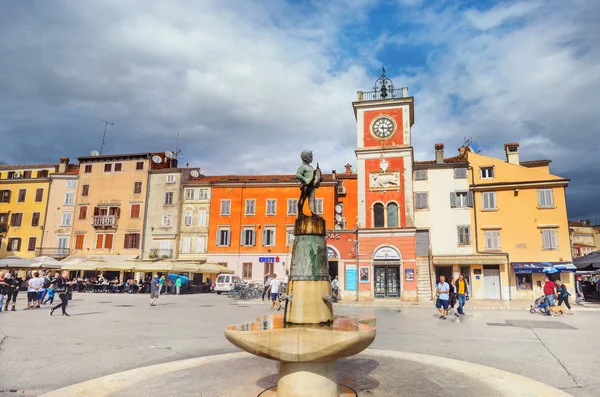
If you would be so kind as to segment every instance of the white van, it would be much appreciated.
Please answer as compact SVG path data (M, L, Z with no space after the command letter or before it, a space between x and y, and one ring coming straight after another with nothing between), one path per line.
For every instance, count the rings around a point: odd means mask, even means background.
M223 292L227 292L231 289L234 288L234 284L244 283L237 275L225 274L221 274L217 277L214 290L219 294Z

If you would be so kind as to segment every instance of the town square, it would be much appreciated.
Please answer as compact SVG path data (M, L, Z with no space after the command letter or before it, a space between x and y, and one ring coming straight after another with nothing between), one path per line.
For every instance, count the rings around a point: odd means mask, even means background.
M0 48L9 55L0 67L0 138L0 396L250 396L273 397L426 396L592 396L600 394L594 346L600 314L600 212L598 206L597 120L594 110L600 48L590 32L600 33L590 19L600 15L600 4L575 0L572 7L556 1L435 2L426 0L370 1L259 1L153 2L149 0L69 2L6 2L0 5Z

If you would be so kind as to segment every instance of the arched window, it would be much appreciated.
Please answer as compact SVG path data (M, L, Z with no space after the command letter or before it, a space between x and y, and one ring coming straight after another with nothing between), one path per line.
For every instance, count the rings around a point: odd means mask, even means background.
M389 203L387 207L387 226L390 227L398 227L398 205L395 203Z
M373 208L374 223L374 227L385 227L385 210L383 204L379 203L376 203Z

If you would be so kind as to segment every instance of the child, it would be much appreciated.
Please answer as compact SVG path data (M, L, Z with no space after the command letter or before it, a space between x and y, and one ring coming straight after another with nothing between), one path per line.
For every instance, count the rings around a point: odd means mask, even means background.
M53 302L55 293L54 292L54 284L47 289L48 294L46 300L42 303L45 305L49 301L52 306Z

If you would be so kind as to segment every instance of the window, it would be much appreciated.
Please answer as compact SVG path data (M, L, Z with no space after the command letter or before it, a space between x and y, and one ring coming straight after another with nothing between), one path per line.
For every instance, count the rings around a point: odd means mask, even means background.
M490 231L485 231L485 249L488 250L500 250L500 238L499 231L497 230L494 230Z
M175 179L175 175L171 174L170 174L166 176L166 183L175 183L176 177Z
M85 165L85 167L84 172L87 173L91 173L92 171L92 166L91 164L89 165ZM39 177L39 173L38 171L38 175Z
M185 191L186 196L186 200L194 200L195 192L195 190L193 189L186 189L186 193Z
M252 263L243 263L243 267L242 278L245 279L252 279Z
M451 208L460 208L469 207L473 205L473 197L472 192L450 192L450 198Z
M384 205L380 203L376 203L373 207L374 227L385 227L385 214Z
M466 179L467 177L467 168L455 168L454 171L454 178L459 179Z
M19 189L18 200L18 202L22 203L26 201L26 194L27 190L25 189Z
M389 203L387 207L387 226L390 227L398 227L399 222L398 211L398 205L395 203Z
M21 245L21 239L19 238L9 238L8 240L7 251L20 251Z
M296 199L288 199L287 204L288 202L287 209L287 214L290 215L297 215L298 205L298 200Z
M458 239L458 244L461 245L471 245L470 226L459 226L457 227Z
M541 208L554 208L553 195L553 190L551 189L538 189L538 207Z
M26 179L31 179L32 171L28 170L29 171L24 171L23 174L23 178Z
M11 191L9 190L4 190L0 191L0 202L3 203L10 203L11 193Z
M75 188L76 184L76 181L74 180L68 180L66 184L66 187L69 188Z
M200 189L199 192L199 198L200 200L204 200L208 199L208 189Z
M137 249L139 248L140 238L140 234L136 233L132 233L130 234L126 234L125 237L124 248L127 249Z
M414 179L417 180L426 180L427 178L427 170L424 169L414 170Z
M557 230L555 229L542 229L542 246L544 250L554 250L558 249L558 243Z
M265 264L264 262L264 273L262 274L273 274L274 272L274 263L270 262L266 262Z
M28 241L28 251L30 252L35 251L36 241L37 240L36 237L30 237Z
M206 251L206 238L203 236L201 236L196 238L196 244L195 251L198 253L205 253Z
M104 172L111 172L112 170L112 164L110 163L108 163L104 165Z
M480 173L481 179L489 179L494 178L494 168L492 167L481 167L480 169Z
M61 218L61 226L72 226L72 212L63 212Z
M165 195L165 200L164 204L167 205L172 205L173 203L173 192L166 192Z
M181 252L182 253L190 253L191 251L191 237L182 237Z
M96 248L99 249L112 249L113 247L113 241L114 235L112 234L99 234L97 235Z
M15 173L14 171L10 171L9 173L8 171L7 178L8 179L15 179Z
M286 246L290 246L293 245L294 238L294 234L293 229L286 229Z
M66 192L64 198L64 205L73 205L74 199L74 193L72 192Z
M69 237L65 236L59 236L57 242L59 243L57 244L59 253L63 254L68 255L68 243Z
M220 215L230 215L230 200L221 200Z
M315 200L315 210L317 214L323 214L323 200L322 198L318 198L316 199Z
M242 230L241 241L241 245L244 246L254 246L255 244L255 230L253 229L244 229Z
M418 209L428 209L428 193L426 192L421 192L419 193L415 193L415 208Z
M35 201L36 202L41 202L43 201L43 197L44 189L42 188L38 188L37 190L36 188Z
M32 226L39 226L40 216L40 212L34 212L32 215L31 227Z
M207 224L207 211L205 210L199 210L198 223L199 226L206 226Z
M132 204L130 210L130 218L140 218L140 216L141 204Z
M275 215L276 213L276 200L274 199L267 199L266 202L266 215Z
M22 225L22 221L23 215L22 213L12 213L11 216L11 226L18 227L19 227Z
M76 236L76 240L75 249L79 250L83 249L84 241L84 236L83 234L79 234L77 235Z
M262 234L262 242L263 246L275 246L275 229L273 228L264 228Z
M115 163L114 167L114 171L117 172L121 172L122 170L122 163Z
M245 201L245 215L250 216L256 215L255 214L255 205L256 201L253 199L249 199Z
M142 182L138 181L137 181L135 182L134 183L134 189L133 193L136 194L140 194L142 191Z
M88 207L86 206L81 206L79 209L79 215L78 219L83 220L87 218L87 211Z
M515 283L517 290L532 290L532 274L530 273L523 273L521 274L515 274Z
M48 170L41 170L37 172L37 178L47 178L49 174Z
M496 192L483 192L482 195L482 199L483 203L482 205L484 210L493 210L497 209L496 204Z
M229 246L230 244L230 231L231 230L222 228L217 230L217 236L216 245L219 246Z
M184 225L189 226L193 225L192 224L193 218L193 211L189 210L190 211L185 211L184 216Z
M144 168L144 163L142 160L141 162L137 162L136 165L136 170L143 170Z
M170 214L163 214L161 224L162 227L171 227L172 225L172 214L168 213Z

